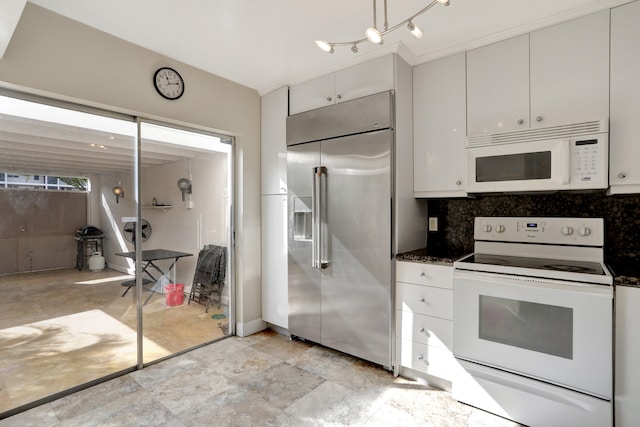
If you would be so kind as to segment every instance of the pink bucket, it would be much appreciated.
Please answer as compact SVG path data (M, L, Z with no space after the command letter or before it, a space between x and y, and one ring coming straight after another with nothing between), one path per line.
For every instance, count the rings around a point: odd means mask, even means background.
M165 286L166 300L166 306L178 306L183 304L184 300L184 284L169 284Z

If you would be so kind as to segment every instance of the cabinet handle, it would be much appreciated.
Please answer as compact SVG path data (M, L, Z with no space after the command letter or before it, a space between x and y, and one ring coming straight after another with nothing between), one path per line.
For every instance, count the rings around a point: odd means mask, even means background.
M422 297L422 299L421 297L419 301L422 303L425 303L426 301L424 297Z
M332 97L328 97L326 98L328 102L331 102L332 101Z
M425 331L425 328L423 327L421 328L420 328L419 332L422 333L426 332Z
M338 101L339 100L343 98L342 97L339 93L337 96Z
M420 277L425 277L426 276L425 272L421 272L420 275Z
M456 180L455 184L458 186L462 185L462 181L460 180Z
M625 179L627 175L623 172L619 172L617 175L618 178L621 179Z
M517 122L517 124L522 125L524 122L524 120L522 119L518 119Z
M422 361L423 359L424 361L424 356L423 355L419 355L418 358L418 360Z
M537 116L536 119L537 122L541 122L543 119L543 117L541 116Z

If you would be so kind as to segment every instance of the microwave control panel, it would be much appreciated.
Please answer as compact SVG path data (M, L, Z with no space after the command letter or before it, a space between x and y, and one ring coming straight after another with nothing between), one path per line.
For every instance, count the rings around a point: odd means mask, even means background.
M608 184L608 141L605 133L605 135L579 137L571 139L571 188L605 188Z

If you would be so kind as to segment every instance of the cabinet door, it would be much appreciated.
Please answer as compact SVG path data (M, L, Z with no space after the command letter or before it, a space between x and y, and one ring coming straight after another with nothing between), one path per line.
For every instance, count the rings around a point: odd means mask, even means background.
M261 97L261 176L262 194L281 194L286 193L286 118L288 114L288 88L284 87Z
M530 33L531 93L531 127L544 127L588 121L606 119L609 114L609 10L600 12ZM634 52L636 48L628 53Z
M497 133L525 129L529 126L529 35L524 35L467 52L467 135L476 135Z
M413 75L414 91L413 103L414 109L414 191L415 197L445 197L466 196L464 189L466 170L465 143L466 131L466 108L465 53L460 54L414 67Z
M261 244L262 264L262 317L264 321L286 329L288 325L288 286L287 263L287 197L283 195L267 195L262 197L262 240Z
M615 415L616 425L620 427L636 426L640 415L640 408L638 404L640 400L640 370L636 367L640 357L640 335L637 329L640 324L640 312L638 308L640 304L640 288L617 286L616 291L616 303L615 372Z
M611 101L610 134L610 175L611 193L635 193L640 192L640 80L638 73L640 66L640 25L640 2L633 2L611 10Z
M393 89L394 87L394 59L392 53L348 68L335 73L335 95L337 103Z
M331 73L291 87L290 90L290 114L295 114L330 105L335 103L334 96L334 74Z

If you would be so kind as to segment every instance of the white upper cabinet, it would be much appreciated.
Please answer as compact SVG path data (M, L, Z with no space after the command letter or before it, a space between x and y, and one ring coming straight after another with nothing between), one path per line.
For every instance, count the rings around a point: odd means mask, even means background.
M295 114L334 104L335 102L335 75L331 73L305 82L297 85L291 86L290 91L290 114Z
M609 115L609 10L576 19L525 35L467 52L467 76L468 136L506 132L529 128L544 127L594 120L607 119Z
M464 190L466 173L465 160L466 115L465 102L465 54L461 53L453 56L416 66L413 71L414 96L413 98L414 126L414 197L456 197L467 196Z
M261 194L283 194L287 192L286 179L286 119L288 115L288 88L284 87L265 95L261 99Z
M490 134L529 128L529 34L518 37L473 50L467 52L467 131L468 135Z
M610 152L610 194L640 193L640 79L638 71L640 67L640 2L634 2L612 9L611 14L611 81Z
M531 127L543 127L597 120L606 120L609 116L609 9L601 12L553 26L530 34L531 99Z
M336 72L325 75L291 87L290 92L290 114L295 114L306 111L380 92L394 88L394 54L389 54Z

